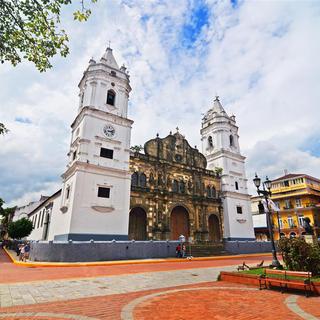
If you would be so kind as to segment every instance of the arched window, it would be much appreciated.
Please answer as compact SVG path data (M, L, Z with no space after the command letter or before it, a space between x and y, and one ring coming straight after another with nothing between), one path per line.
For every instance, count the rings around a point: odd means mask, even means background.
M212 136L209 136L208 139L208 144L209 148L213 148L213 141Z
M238 182L236 180L235 185L235 189L238 190L239 190Z
M209 186L207 186L207 191L206 189L207 195L207 197L210 198L212 197L211 192L211 187Z
M212 198L216 198L216 190L214 186L213 188L212 186L211 191Z
M132 174L131 179L131 185L134 186L138 186L138 172L137 174L136 172Z
M145 188L146 186L146 176L143 172L141 175L140 173L139 182L140 182L139 185L140 187Z
M152 184L154 183L154 176L152 172L151 171L149 178L149 183Z
M84 98L84 92L82 92L81 95L80 101L80 105L83 106Z
M108 90L107 95L107 104L114 106L115 104L115 97L116 95L114 91L112 90Z
M179 181L179 192L181 193L185 193L185 185L184 181Z
M173 192L178 192L178 181L177 180L173 180L173 183L172 188Z
M234 139L232 135L229 136L230 145L231 147L234 146Z

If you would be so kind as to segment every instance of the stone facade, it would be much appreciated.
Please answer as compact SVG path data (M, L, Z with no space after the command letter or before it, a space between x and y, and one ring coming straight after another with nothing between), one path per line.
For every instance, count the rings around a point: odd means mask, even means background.
M192 241L221 241L223 232L223 217L220 195L220 178L212 171L206 170L207 162L205 157L196 148L192 148L183 136L178 132L162 139L158 136L144 144L144 153L132 152L130 157L131 185L129 224L129 239L142 240L177 240L182 233L187 239L191 237Z

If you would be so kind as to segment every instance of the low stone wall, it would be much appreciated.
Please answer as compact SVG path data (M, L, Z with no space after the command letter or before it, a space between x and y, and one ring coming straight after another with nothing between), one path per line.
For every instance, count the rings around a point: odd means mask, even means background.
M41 241L37 242L32 242L31 245L30 260L35 261L66 262L90 262L97 261L120 260L159 258L175 257L176 255L175 249L178 243L177 241L128 241L80 242L68 242Z
M81 241L70 241L43 241L31 242L30 260L35 261L62 262L88 262L99 261L122 260L138 259L161 258L176 257L175 249L179 241L93 241L87 242ZM224 244L224 250L231 254L262 253L267 252L271 252L271 242L241 241L226 241Z
M237 254L256 253L264 253L271 252L272 249L270 241L263 242L255 241L227 241L224 243L225 251L226 251L233 254Z

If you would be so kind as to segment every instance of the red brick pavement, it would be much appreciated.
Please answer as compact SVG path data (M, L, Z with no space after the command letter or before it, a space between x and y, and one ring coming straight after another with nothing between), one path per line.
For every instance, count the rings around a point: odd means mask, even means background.
M196 319L203 320L211 319L218 320L229 320L233 319L242 320L260 319L269 320L284 320L288 319L293 320L301 320L301 318L292 312L285 306L284 301L287 295L282 295L277 292L269 291L257 291L223 290L213 290L198 290L186 291L158 296L137 306L134 312L134 319L147 319L151 320L156 319L176 320L177 319L192 320ZM212 286L225 286L225 283L219 282Z
M61 314L70 315L81 315L98 319L104 319L119 320L122 308L135 299L152 294L175 289L192 288L192 290L169 293L155 297L151 297L136 306L133 312L135 320L154 319L166 319L171 320L182 319L245 320L259 319L296 320L301 319L284 305L284 301L288 294L282 294L278 292L269 290L255 291L242 291L236 288L249 288L243 285L221 282L212 282L199 284L154 290L142 291L125 294L118 294L38 304L18 306L5 308L0 308L0 313L25 312L40 312L49 314L44 316L13 317L9 315L0 319L15 320L20 319L31 320L66 320ZM227 258L223 260L199 261L186 261L182 263L171 263L132 265L99 266L91 267L68 267L32 268L17 266L11 263L5 253L0 251L0 283L8 283L26 281L60 279L83 277L90 277L170 270L224 266L243 263L244 258ZM319 298L310 298L298 297L298 304L303 310L317 317L320 317ZM248 263L257 263L266 257L251 257L244 260ZM196 290L202 287L213 287L205 290ZM231 289L213 289L216 287L227 287ZM57 317L50 317L50 313L55 315Z
M316 317L320 319L320 298L318 297L310 297L307 299L303 297L299 297L297 302L298 302L299 307L303 309L306 312L311 314Z
M126 294L121 294L71 300L62 302L46 303L40 304L6 308L0 308L0 315L4 312L43 312L57 314L81 315L100 319L119 320L122 308L134 299L151 294L169 290L190 288L195 289L190 291L177 292L153 298L136 306L134 310L134 320L158 319L175 320L179 319L188 320L202 319L223 320L250 320L254 319L275 320L301 320L301 318L292 312L284 305L284 301L288 295L269 290L255 291L242 291L236 288L248 288L245 286L221 282L215 282L213 283L206 283L199 285L191 285L165 289L144 291ZM304 310L305 306L317 310L319 300L301 297L299 297L299 304ZM67 318L34 317L7 317L4 319L11 320L23 319L28 320L48 320L59 319L64 320ZM212 287L212 289L206 290L195 290L202 287ZM229 289L214 289L214 287L233 287Z
M245 260L247 264L256 263L266 260L266 256L242 258L237 257L220 260L199 261L191 260L186 260L183 262L173 262L137 264L127 265L121 265L74 267L29 267L14 265L3 250L0 250L0 283L24 282L29 281L62 279L103 276L112 275L116 275L137 273L146 272L167 271L172 270L214 267L233 265L240 264Z

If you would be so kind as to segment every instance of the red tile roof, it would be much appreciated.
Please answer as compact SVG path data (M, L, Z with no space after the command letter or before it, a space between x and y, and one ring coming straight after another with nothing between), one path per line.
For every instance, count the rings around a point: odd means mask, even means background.
M276 182L277 181L289 179L302 176L305 176L305 174L287 174L285 175L280 177L276 179L272 180L272 182Z
M305 177L315 181L320 182L320 180L316 178L306 174L287 174L285 175L280 177L276 179L272 180L272 182L283 181L281 180L286 180L299 177Z

